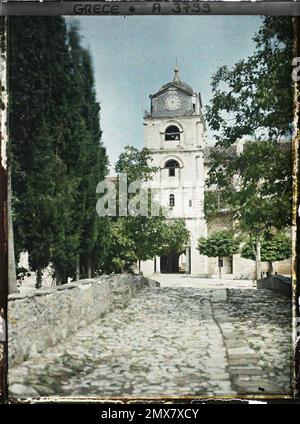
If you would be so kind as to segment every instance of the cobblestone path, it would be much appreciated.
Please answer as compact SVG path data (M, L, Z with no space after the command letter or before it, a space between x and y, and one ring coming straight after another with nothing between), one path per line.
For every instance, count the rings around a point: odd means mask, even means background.
M9 379L11 395L24 396L56 395L63 396L141 396L146 397L168 395L193 396L251 394L290 394L291 345L290 340L290 307L288 299L272 292L252 288L218 289L187 287L158 287L146 289L130 302L128 308L116 310L98 320L88 328L77 333L62 344L52 348L10 370Z

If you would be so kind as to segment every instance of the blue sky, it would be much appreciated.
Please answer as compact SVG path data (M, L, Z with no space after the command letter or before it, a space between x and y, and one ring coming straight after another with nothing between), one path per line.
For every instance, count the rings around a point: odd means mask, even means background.
M211 97L210 81L212 76L221 65L231 66L240 59L252 54L254 47L252 37L261 24L261 18L257 16L140 16L126 17L106 16L104 17L81 17L75 19L80 22L84 45L89 47L93 60L97 97L101 105L101 125L103 132L103 138L112 166L117 159L124 146L128 144L138 147L143 147L143 110L149 110L149 94L154 93L162 85L172 80L175 63L177 57L181 80L191 85L195 91L201 91L203 105L208 104Z

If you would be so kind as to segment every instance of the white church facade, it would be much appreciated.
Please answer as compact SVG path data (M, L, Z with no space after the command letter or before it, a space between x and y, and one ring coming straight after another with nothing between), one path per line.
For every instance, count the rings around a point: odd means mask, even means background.
M208 258L200 254L198 248L198 238L223 229L232 230L232 223L231 216L222 209L217 217L207 222L204 213L204 198L207 188L205 184L210 166L209 154L213 146L208 146L206 138L206 127L202 107L201 94L193 90L191 86L181 81L178 69L176 65L174 79L163 86L154 94L150 96L150 111L145 113L144 120L144 146L149 150L153 160L150 166L156 166L158 170L151 181L145 184L156 189L156 200L165 210L168 219L183 218L190 234L190 238L183 251L141 262L138 270L146 276L150 276L156 273L175 273L182 272L192 276L213 277L218 277L218 258ZM254 261L244 259L237 253L231 257L223 258L223 268L222 273L225 278L253 278L255 269ZM290 261L283 261L275 264L279 273L290 274ZM242 143L236 143L231 149L233 155L239 154L243 148ZM263 272L268 268L263 266Z
M161 87L158 92L150 96L151 102L150 113L146 113L144 120L144 146L150 150L153 160L152 165L160 169L154 176L151 185L158 188L158 202L167 212L168 219L183 218L190 233L190 239L184 251L168 257L161 257L155 258L151 261L142 262L141 271L145 274L150 274L154 272L177 272L181 271L195 275L207 275L207 258L201 255L197 249L198 236L207 234L207 225L204 216L204 152L206 144L205 137L205 124L203 115L201 110L202 106L200 93L195 93L191 87L180 80L178 71L176 67L173 81Z

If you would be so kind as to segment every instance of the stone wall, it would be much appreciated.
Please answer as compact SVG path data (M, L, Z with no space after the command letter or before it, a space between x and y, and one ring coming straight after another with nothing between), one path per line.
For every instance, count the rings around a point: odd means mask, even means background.
M9 295L8 308L9 356L9 365L11 366L19 364L36 353L40 353L49 347L59 343L78 330L85 327L102 315L115 308L126 306L129 300L140 290L145 287L160 284L137 275L114 275L110 276L103 276L93 279L88 279L48 289L33 290L25 294Z
M270 290L275 291L289 297L293 296L292 295L292 282L291 278L280 275L273 275L262 279L257 282L257 288L260 289L266 289Z

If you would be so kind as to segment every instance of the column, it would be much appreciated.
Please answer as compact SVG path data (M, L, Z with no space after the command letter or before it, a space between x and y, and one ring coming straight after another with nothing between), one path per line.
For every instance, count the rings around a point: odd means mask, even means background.
M160 273L160 257L158 256L155 258L156 266L154 270L155 273Z
M186 274L190 274L191 272L191 265L190 252L190 248L188 245L186 248L186 268L185 272Z

